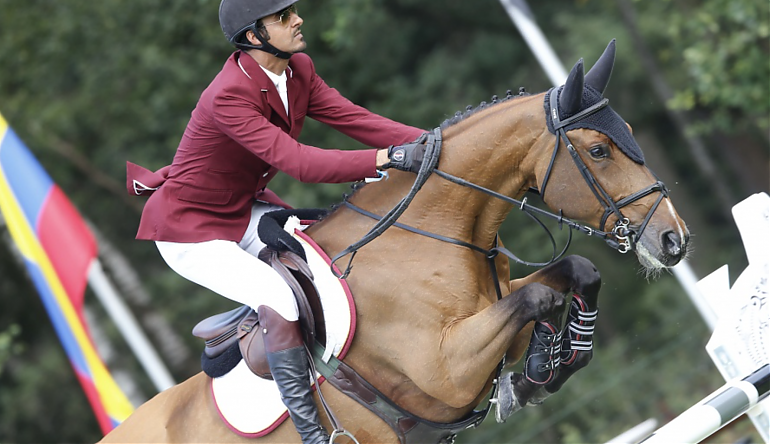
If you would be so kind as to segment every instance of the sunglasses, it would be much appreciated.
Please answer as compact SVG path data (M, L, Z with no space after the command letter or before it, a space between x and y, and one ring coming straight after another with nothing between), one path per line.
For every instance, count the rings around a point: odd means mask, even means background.
M297 6L293 4L288 7L278 12L279 19L275 21L269 23L263 24L264 27L272 25L280 22L284 26L288 25L290 21L292 14L297 15L298 11Z

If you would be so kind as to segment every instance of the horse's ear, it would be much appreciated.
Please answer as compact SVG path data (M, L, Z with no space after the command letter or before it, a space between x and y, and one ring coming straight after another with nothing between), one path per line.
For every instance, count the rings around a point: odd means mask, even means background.
M596 63L585 76L585 80L586 84L591 86L603 94L609 81L614 65L616 50L615 39L612 39L603 53Z
M583 59L581 58L574 66L569 74L559 98L559 103L561 108L568 116L576 113L580 110L584 85L584 68Z

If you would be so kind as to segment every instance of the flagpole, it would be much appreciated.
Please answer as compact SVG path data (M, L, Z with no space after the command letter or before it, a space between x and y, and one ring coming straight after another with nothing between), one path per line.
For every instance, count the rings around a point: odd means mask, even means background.
M93 291L108 313L158 391L159 392L177 384L147 338L139 327L136 320L107 277L99 260L95 258L88 271L88 280ZM19 254L12 240L9 239L8 249L17 255ZM5 220L0 213L0 227L5 227ZM23 262L23 258L19 257L18 261Z
M175 381L151 344L140 328L136 320L107 277L98 259L94 259L88 271L88 281L93 291L108 313L123 336L159 392L176 385Z
M567 77L567 72L544 35L535 21L533 14L524 0L500 0L503 6L529 47L532 53L537 59L552 84L556 86L563 84Z

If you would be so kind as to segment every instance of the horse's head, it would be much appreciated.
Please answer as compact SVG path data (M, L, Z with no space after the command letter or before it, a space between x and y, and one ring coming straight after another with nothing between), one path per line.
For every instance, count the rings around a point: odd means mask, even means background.
M543 156L536 169L538 186L545 202L553 209L563 211L565 216L582 220L601 231L612 233L610 237L619 242L618 250L634 250L643 266L649 270L655 270L675 265L686 255L690 233L672 205L665 187L645 164L644 157L632 134L631 129L619 115L609 107L602 95L610 77L615 57L615 44L613 40L593 68L584 75L582 58L573 68L563 86L551 89L545 96L546 121L549 131L556 136L556 146L552 156Z

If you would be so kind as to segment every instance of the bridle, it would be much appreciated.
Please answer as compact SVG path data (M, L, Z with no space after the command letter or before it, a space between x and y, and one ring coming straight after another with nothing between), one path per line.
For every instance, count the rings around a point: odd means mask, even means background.
M554 130L557 136L552 156L539 191L540 195L544 200L546 187L551 174L561 141L563 142L582 176L597 199L604 209L598 231L603 232L608 217L613 213L616 217L616 222L610 233L617 241L617 250L623 254L634 249L637 240L641 238L642 234L662 200L668 196L668 190L663 182L656 177L655 183L616 202L602 187L593 175L572 144L566 133L565 127L597 112L608 105L609 99L603 98L597 103L562 121L559 115L557 88L552 88L550 92L549 107ZM644 220L637 230L629 228L630 220L621 213L620 209L654 192L658 192L661 194L648 212Z
M604 209L604 213L598 230L578 223L564 217L561 211L557 214L529 205L526 197L520 201L445 172L437 168L442 142L441 128L436 128L416 142L426 144L426 150L422 166L409 193L383 217L367 211L349 202L347 194L342 204L363 215L377 220L375 226L359 240L331 259L331 271L339 278L345 279L352 268L352 262L358 250L376 238L390 226L395 226L411 232L449 243L465 247L484 254L489 261L492 272L496 276L494 259L501 254L521 264L538 267L549 265L562 257L567 250L572 238L572 229L590 236L602 238L612 248L624 254L633 249L663 198L668 196L667 187L656 177L655 183L618 201L614 200L601 186L581 158L567 136L564 128L604 108L610 102L606 98L567 119L561 120L559 115L557 89L553 88L550 95L551 116L557 137L551 160L539 190L532 190L544 195L562 139L582 176ZM514 205L538 223L548 235L553 248L552 258L546 262L531 262L520 259L499 244L497 239L493 248L485 249L471 243L424 231L396 221L432 173L450 182L479 191ZM630 229L630 220L623 215L620 209L654 192L661 193L638 229ZM556 242L547 227L538 219L538 215L556 219L560 228L565 224L569 229L569 236L565 247L557 254ZM340 274L334 265L342 256L352 254L344 271ZM617 219L611 232L605 232L604 227L610 214L615 214ZM502 296L497 284L498 299Z

